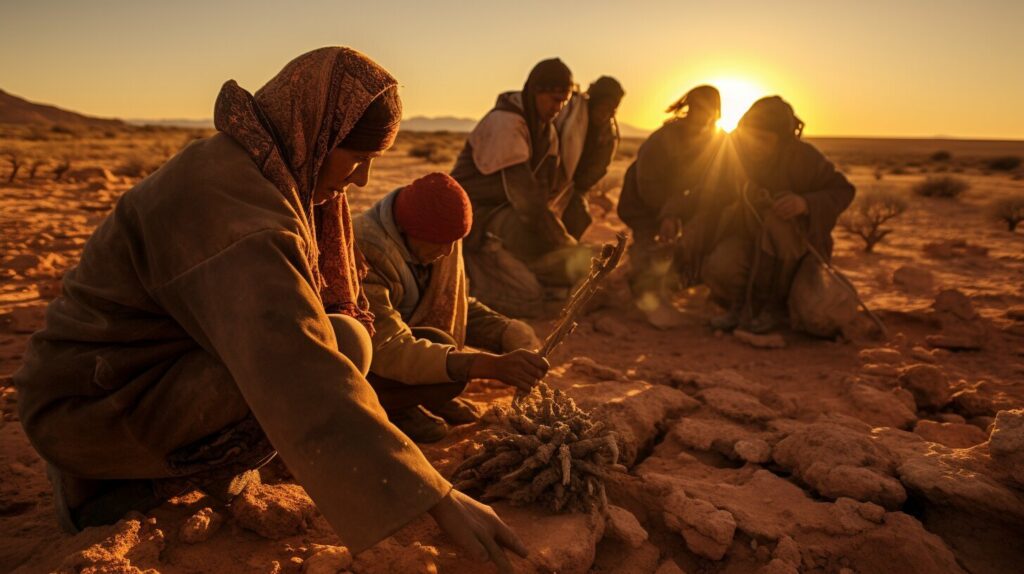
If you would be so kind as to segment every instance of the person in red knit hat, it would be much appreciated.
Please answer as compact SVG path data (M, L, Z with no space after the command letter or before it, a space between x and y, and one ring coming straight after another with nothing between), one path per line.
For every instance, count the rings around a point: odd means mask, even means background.
M540 345L530 325L504 316L469 296L461 244L472 228L472 206L464 189L448 174L432 173L390 193L354 220L355 239L370 268L363 284L374 317L373 354L368 379L391 421L417 442L434 442L446 436L450 424L475 422L480 412L471 402L459 397L469 380L488 378L528 391L547 373L548 362L535 351Z

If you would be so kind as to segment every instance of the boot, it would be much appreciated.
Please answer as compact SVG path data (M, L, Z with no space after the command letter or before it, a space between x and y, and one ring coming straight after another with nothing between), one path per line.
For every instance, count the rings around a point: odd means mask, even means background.
M472 402L462 398L457 397L436 405L429 405L429 411L453 425L469 424L478 421L481 415L480 408Z
M47 473L53 487L55 507L59 524L64 531L72 535L88 527L112 524L118 521L126 514L133 511L144 513L162 504L163 499L156 494L152 480L146 479L116 480L92 480L75 477L61 471L51 464L47 465Z
M391 422L397 426L400 430L415 442L420 443L432 443L442 440L448 433L449 427L445 420L429 412L425 407L419 405L396 413L390 417Z

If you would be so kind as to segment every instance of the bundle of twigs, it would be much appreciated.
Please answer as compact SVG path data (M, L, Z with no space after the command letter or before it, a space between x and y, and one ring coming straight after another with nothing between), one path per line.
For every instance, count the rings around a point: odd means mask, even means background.
M554 511L591 511L595 506L603 510L607 507L603 479L613 472L624 471L625 467L617 463L619 454L616 433L606 429L602 422L594 422L586 411L579 409L573 400L559 390L554 390L541 382L532 392L508 406L496 406L485 417L495 423L491 436L484 440L482 451L464 461L454 472L455 489L479 493L482 501L508 500L514 504L523 505L538 502Z
M626 470L617 462L619 454L616 433L606 429L603 423L592 421L589 413L580 409L570 397L541 382L528 394L517 393L510 406L496 406L484 417L495 424L490 437L484 440L482 451L464 461L454 472L455 489L480 492L482 501L506 500L521 505L538 502L554 510L589 511L596 506L604 511L607 507L603 479L613 472ZM573 293L562 312L556 326L546 339L540 353L547 356L573 331L588 302L598 289L600 281L617 266L625 250L626 236L620 233L616 245L605 245L600 255L593 260L590 274Z

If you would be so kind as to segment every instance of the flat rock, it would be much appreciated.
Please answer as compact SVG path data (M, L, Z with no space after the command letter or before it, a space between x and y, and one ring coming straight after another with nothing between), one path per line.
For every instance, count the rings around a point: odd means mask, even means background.
M839 425L820 423L814 423L788 436L775 445L771 455L776 463L792 472L798 478L823 496L834 499L846 497L863 502L873 502L890 509L897 509L906 501L906 492L895 476L896 460L892 454L870 436Z
M270 485L257 483L248 486L231 504L231 514L238 525L270 539L279 539L298 534L305 531L316 512L313 502L300 486L293 484Z
M1020 406L1020 401L1008 393L1008 385L988 380L982 380L968 385L953 395L952 400L952 407L959 414L968 419L979 417L994 417L1000 410L1012 410Z
M861 383L856 383L847 391L847 395L855 408L850 414L875 427L886 426L897 428L909 428L916 420L915 410L912 405L912 396L909 405L905 397L899 395L900 388L889 391L882 391Z
M976 426L962 423L946 422L939 422L927 420L919 420L914 428L914 432L926 440L944 445L953 448L969 448L982 443L988 440L988 435Z
M899 374L899 383L913 394L916 405L921 408L937 410L947 405L952 399L952 391L949 385L948 380L943 370L933 364L917 364L904 368Z

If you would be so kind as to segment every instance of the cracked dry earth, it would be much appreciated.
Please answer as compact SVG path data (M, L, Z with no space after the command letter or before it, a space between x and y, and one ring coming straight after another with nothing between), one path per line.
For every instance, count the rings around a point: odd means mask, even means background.
M1024 193L1024 181L977 174L971 191L957 201L916 199L875 255L861 255L854 240L839 232L836 260L890 327L887 342L864 335L840 342L816 340L785 332L785 349L760 349L702 326L713 311L700 290L682 294L677 304L687 312L687 323L668 332L649 329L623 296L622 277L612 279L603 301L553 358L549 382L618 431L620 462L629 469L607 481L608 514L562 514L498 504L495 509L522 537L532 552L527 560L513 559L518 571L573 573L961 573L1020 572L1024 561L1024 313L1024 233L1010 234L984 219L983 203L990 197ZM279 461L262 469L264 485L247 491L229 507L218 507L199 491L172 500L147 515L128 516L117 524L67 536L58 531L44 467L20 428L10 375L17 369L29 334L41 325L44 304L59 292L59 276L73 262L94 226L131 182L94 169L74 183L24 182L0 188L4 244L0 301L0 571L124 573L256 572L260 573L489 572L494 569L460 556L427 517L353 558ZM372 186L352 193L354 209L364 208L389 189L437 167L407 157L399 150L381 161ZM423 447L428 457L445 474L479 450L482 424L457 427L444 442ZM860 188L883 184L904 192L922 175L872 180L870 166L846 168ZM475 382L467 396L482 404L510 400L510 391L490 382ZM596 209L590 240L609 241L622 224ZM627 162L618 161L611 177L621 174ZM551 322L537 321L542 335Z

